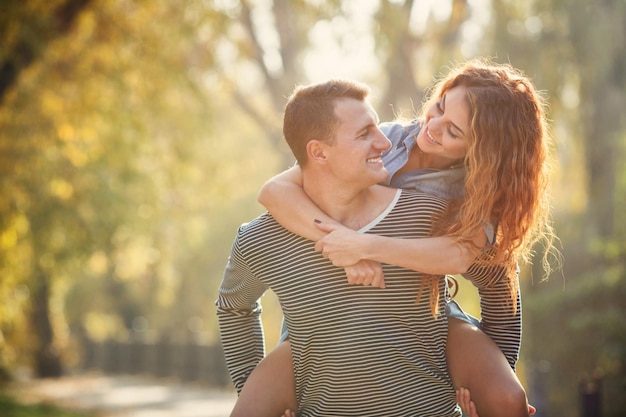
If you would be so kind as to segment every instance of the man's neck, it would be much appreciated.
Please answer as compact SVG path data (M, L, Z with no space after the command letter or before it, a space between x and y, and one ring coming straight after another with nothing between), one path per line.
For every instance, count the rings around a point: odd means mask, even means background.
M332 187L327 184L318 183L308 184L305 178L304 183L304 190L317 206L332 218L347 227L357 230L367 225L382 213L387 208L394 198L396 190L378 185L374 185L357 191L349 189L349 187Z

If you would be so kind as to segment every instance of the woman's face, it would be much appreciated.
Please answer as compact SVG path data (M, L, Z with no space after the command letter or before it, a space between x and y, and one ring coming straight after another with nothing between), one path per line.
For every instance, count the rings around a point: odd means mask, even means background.
M470 131L470 110L466 98L466 88L462 86L457 86L444 93L442 97L427 110L424 126L415 140L421 150L436 160L439 168L446 168L459 162L466 156Z

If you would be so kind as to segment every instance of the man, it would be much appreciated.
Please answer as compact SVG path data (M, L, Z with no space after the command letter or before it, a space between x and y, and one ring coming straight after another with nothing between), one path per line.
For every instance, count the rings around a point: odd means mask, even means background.
M227 365L239 393L247 378L265 353L260 318L260 298L267 289L273 290L279 298L289 333L295 374L298 412L302 416L459 416L454 391L446 371L445 353L447 325L444 315L433 318L428 302L415 303L421 282L421 274L393 265L384 265L385 288L352 286L347 283L344 270L335 266L314 249L314 243L289 232L266 213L239 228L217 299L219 324ZM304 191L321 209L346 226L364 232L402 238L416 238L429 236L433 215L445 209L445 201L419 193L392 189L377 185L388 176L380 156L391 144L377 127L377 115L367 100L369 91L366 86L348 81L335 80L295 89L285 109L283 133L302 170ZM446 287L441 279L439 312L445 311Z

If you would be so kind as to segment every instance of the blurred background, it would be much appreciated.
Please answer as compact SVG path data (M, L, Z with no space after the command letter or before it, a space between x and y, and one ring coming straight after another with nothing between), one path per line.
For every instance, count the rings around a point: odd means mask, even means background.
M294 86L338 76L356 79L371 85L374 105L383 121L417 112L429 85L450 66L480 55L523 69L548 98L557 161L553 178L553 209L564 265L545 281L536 266L524 265L522 277L524 334L519 373L540 416L626 416L626 165L626 0L157 0L3 0L0 6L0 344L0 373L5 381L18 378L51 378L85 372L172 377L230 388L220 348L214 301L237 226L263 212L255 197L262 182L294 163L281 135L282 108ZM263 299L267 347L271 348L277 339L282 314L272 293ZM478 314L476 294L471 286L463 285L459 297L466 310Z

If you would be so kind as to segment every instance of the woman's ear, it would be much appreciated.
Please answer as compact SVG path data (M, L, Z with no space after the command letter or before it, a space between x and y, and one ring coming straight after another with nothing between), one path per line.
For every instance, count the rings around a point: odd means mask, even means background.
M324 143L318 140L310 140L306 145L308 159L311 161L315 161L322 162L326 161L327 157L325 151Z

